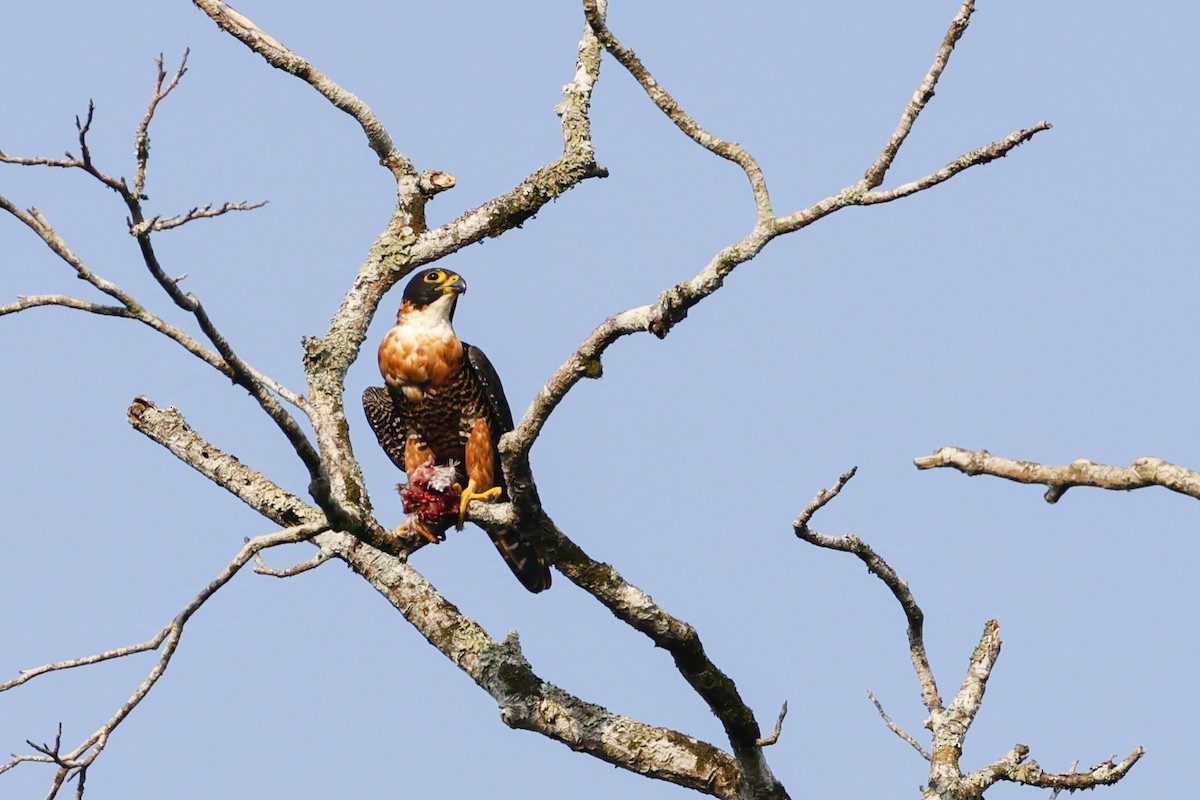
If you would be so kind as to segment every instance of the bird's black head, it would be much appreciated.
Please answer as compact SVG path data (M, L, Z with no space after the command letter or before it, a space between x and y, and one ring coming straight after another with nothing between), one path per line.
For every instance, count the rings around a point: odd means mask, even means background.
M456 273L448 270L434 268L423 270L415 274L404 289L402 300L403 304L417 310L424 309L442 300L448 307L448 316L452 315L458 296L466 291L467 285L464 279Z

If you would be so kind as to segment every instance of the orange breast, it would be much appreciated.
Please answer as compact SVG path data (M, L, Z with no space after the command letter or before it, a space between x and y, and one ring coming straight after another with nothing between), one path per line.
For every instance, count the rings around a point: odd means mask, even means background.
M420 400L428 389L437 388L443 385L463 367L463 346L453 333L448 336L436 331L424 330L406 330L405 326L398 326L392 328L384 338L377 353L381 374L390 386L401 389L410 400Z

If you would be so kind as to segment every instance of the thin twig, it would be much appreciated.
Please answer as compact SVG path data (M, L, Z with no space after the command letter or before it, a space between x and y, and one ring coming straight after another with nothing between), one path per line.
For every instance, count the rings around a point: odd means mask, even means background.
M77 298L60 295L39 295L20 298L17 302L0 306L0 315L14 313L29 308L45 306L59 306L99 314L135 320L166 336L230 379L234 379L234 371L225 359L184 332L151 312L140 302L119 286L93 271L85 263L68 245L42 213L36 209L22 210L0 195L0 209L8 212L34 232L53 253L74 270L78 277L120 303L121 307L99 305ZM259 382L296 407L307 412L307 401L301 396L244 362L243 367ZM179 278L165 278L176 284ZM83 166L81 161L74 166Z
M19 295L17 301L8 304L0 305L0 316L15 313L30 308L49 306L58 306L86 312L104 316L113 316L127 318L137 318L125 307L103 305L64 295Z
M135 236L146 231L164 231L179 227L194 220L212 218L236 211L249 211L264 207L268 201L250 202L225 203L216 208L211 204L200 207L195 207L184 214L166 218L154 217L144 221L135 229L130 230Z
M676 100L653 76L631 49L620 42L607 25L596 0L584 0L583 6L588 22L606 49L635 79L658 108L686 135L698 144L713 153L740 166L750 181L759 220L765 223L774 217L764 174L757 162L744 147L735 142L726 141L711 134L682 108Z
M864 177L868 189L872 189L880 185L898 152L911 130L916 120L934 94L937 83L950 58L955 46L967 28L974 9L974 0L965 0L953 20L937 52L933 63L902 114L899 123L875 161L867 170Z
M783 722L788 710L788 705L786 700L785 700L772 733L766 737L757 739L755 743L757 747L763 747L775 744L778 740L781 734Z
M159 103L175 89L186 72L186 66L191 48L185 50L178 67L170 83L164 88L165 73L163 55L159 55L155 62L157 71L154 90L145 114L138 127L135 136L136 170L133 193L139 199L146 197L144 193L148 160L150 151L149 126Z
M31 745L41 756L18 755L0 768L0 773L22 762L51 760L64 769L82 769L92 764L103 750L111 734L144 698L166 670L190 618L206 603L209 598L229 582L247 562L263 549L307 540L329 528L323 523L308 523L249 539L225 568L177 614L172 621L148 642L63 662L57 662L26 671L18 678L3 685L0 691L12 688L40 675L50 672L86 666L108 660L163 647L158 661L128 700L99 728L69 753L61 754L57 742L51 755L46 746ZM60 770L51 794L55 793L65 777Z
M291 577L316 568L323 564L333 556L333 552L321 549L311 558L287 568L279 569L271 568L259 554L255 555L254 573L273 577L282 578Z
M891 591L903 610L908 622L907 630L911 659L921 687L923 703L931 715L941 712L943 708L932 669L929 663L923 638L924 615L906 583L885 560L876 554L870 546L852 534L836 537L824 535L808 527L813 515L835 497L855 474L855 470L851 470L839 477L833 489L820 491L793 524L795 536L816 546L853 554L865 564L870 572L880 579Z
M933 187L950 179L969 168L983 165L1008 155L1012 151L1029 140L1038 133L1049 130L1053 127L1049 122L1041 121L1031 127L1016 131L1001 140L961 155L941 169L916 180L885 191L869 191L862 195L855 204L863 206L891 202Z
M879 714L889 729L895 734L914 748L927 761L931 761L931 756L919 742L894 722L884 709L879 701L869 689L867 695L875 706Z

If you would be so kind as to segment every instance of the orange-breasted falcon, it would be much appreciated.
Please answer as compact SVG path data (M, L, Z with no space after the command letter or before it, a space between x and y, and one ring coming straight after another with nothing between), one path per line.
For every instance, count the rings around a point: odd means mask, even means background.
M385 336L378 350L379 367L387 386L367 388L362 398L367 419L389 459L408 474L409 486L402 492L407 512L417 512L410 525L431 541L440 541L453 518L461 529L469 500L504 497L505 491L498 450L500 435L513 429L512 416L497 373L481 350L458 339L451 324L459 295L466 291L466 283L458 274L442 269L428 269L415 274L404 290L396 325ZM550 587L551 576L544 554L514 530L486 531L511 570L528 590L537 593ZM434 476L449 474L448 466L454 468L453 481ZM458 499L458 490L462 498L454 505L446 505L445 498Z

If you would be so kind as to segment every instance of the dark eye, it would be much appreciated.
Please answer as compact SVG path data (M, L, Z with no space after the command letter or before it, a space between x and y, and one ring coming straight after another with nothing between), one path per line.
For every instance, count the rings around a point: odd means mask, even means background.
M424 276L424 282L434 284L443 282L445 279L445 274L439 270L434 270L427 272Z

